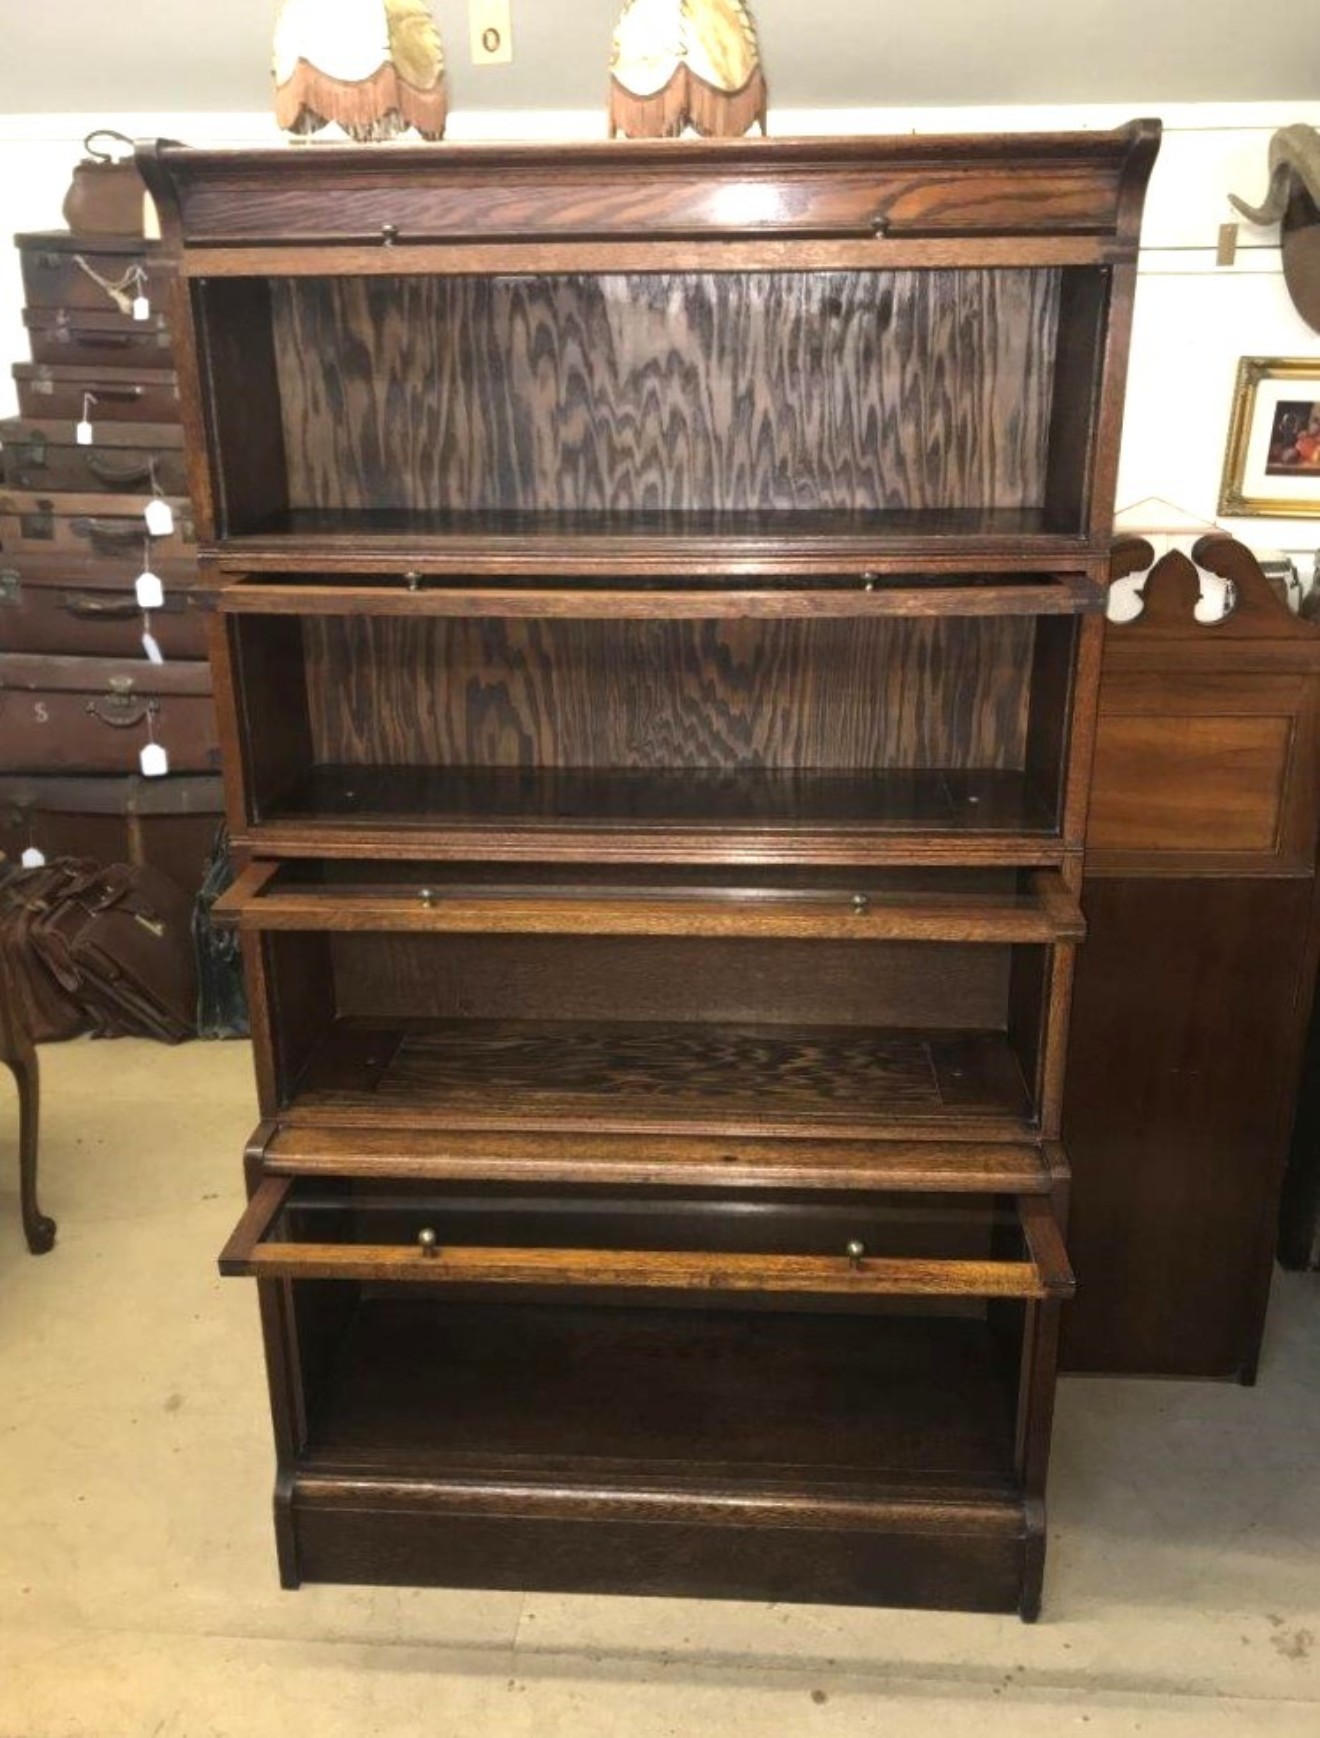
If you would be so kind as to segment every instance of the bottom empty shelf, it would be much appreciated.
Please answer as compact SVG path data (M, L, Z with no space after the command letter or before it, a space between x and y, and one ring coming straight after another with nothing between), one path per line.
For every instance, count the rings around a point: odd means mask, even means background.
M342 1019L310 1059L292 1109L310 1120L363 1119L463 1127L578 1127L595 1131L643 1129L757 1135L851 1131L864 1138L956 1118L962 1131L981 1123L1027 1132L1030 1107L1021 1069L1004 1033L708 1025L695 1023L453 1021L395 1026Z
M911 1315L827 1315L527 1306L449 1305L368 1295L358 1305L312 1408L308 1449L276 1496L284 1582L308 1580L953 1607L1034 1614L1039 1593L1041 1516L1027 1512L1013 1467L1012 1370L1001 1369L995 1337L983 1320Z
M1006 1379L985 1319L930 1313L832 1313L435 1302L429 1299L365 1295L357 1305L312 1417L308 1461L327 1467L367 1469L414 1477L511 1475L551 1482L583 1478L625 1484L674 1482L751 1490L823 1484L863 1492L959 1490L1004 1496L1013 1490L1012 1368Z

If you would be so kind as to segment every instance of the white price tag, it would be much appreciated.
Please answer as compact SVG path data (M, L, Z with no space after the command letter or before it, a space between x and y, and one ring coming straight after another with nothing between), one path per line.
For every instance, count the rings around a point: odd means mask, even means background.
M89 446L93 444L94 434L92 423L84 417L76 426L76 444L80 446Z
M138 606L144 611L149 611L163 608L165 603L163 584L159 577L149 570L145 570L138 577L135 583L135 593Z
M141 749L139 758L141 773L148 778L167 775L169 768L168 753L161 744L150 742Z
M45 866L47 860L43 852L35 846L30 846L22 852L20 861L23 868L30 869Z
M155 638L148 628L144 632L141 638L141 643L148 661L154 664L163 664L165 660L164 655Z
M151 311L149 299L143 294L139 294L132 301L132 316L135 321L147 321L150 317Z
M144 516L148 533L154 537L167 537L173 533L175 526L174 516L168 501L160 497L154 497L145 505Z

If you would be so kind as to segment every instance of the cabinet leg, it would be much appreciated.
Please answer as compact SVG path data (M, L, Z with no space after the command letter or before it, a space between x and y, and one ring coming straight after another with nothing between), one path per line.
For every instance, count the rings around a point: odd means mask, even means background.
M1044 1503L1040 1499L1027 1497L1025 1513L1026 1530L1023 1544L1022 1573L1019 1602L1019 1616L1023 1622L1034 1623L1039 1617L1042 1601L1046 1546L1046 1520Z
M41 1213L37 1199L38 1142L39 1138L39 1076L37 1056L34 1047L15 1057L6 1059L17 1085L19 1100L19 1176L21 1217L28 1250L35 1255L46 1253L54 1246L56 1223Z
M297 1590L302 1585L298 1561L292 1509L293 1475L282 1467L277 1474L273 1498L273 1510L280 1583L284 1590Z

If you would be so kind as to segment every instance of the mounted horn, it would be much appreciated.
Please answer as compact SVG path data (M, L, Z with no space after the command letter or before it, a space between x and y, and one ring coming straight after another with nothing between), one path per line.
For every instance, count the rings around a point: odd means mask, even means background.
M1297 311L1311 328L1320 333L1320 130L1298 123L1276 132L1269 146L1270 183L1263 204L1254 207L1235 195L1229 195L1232 205L1251 223L1261 225L1280 223L1284 278Z
M1229 196L1231 204L1252 223L1264 226L1280 222L1284 218L1295 181L1299 181L1314 203L1320 204L1320 131L1304 124L1297 124L1281 129L1271 140L1269 151L1270 182L1264 202L1257 207L1234 195Z

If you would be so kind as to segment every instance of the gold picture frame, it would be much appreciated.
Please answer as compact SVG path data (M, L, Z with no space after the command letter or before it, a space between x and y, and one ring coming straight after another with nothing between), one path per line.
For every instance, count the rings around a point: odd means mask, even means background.
M1320 518L1320 358L1243 357L1239 363L1218 508L1220 516L1238 518Z

